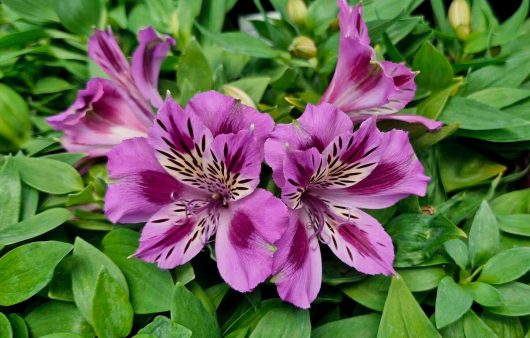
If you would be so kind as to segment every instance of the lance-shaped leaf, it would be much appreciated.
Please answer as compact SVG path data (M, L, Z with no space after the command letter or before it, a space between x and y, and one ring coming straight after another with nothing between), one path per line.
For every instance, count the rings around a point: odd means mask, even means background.
M489 311L504 316L523 316L530 315L530 286L519 282L513 282L497 287L502 296L503 304L500 306L487 308Z
M265 314L260 320L250 336L250 338L257 338L278 337L282 336L294 338L301 338L310 336L311 330L311 324L308 310L299 309L287 304L280 304Z
M471 292L454 281L452 277L448 276L442 280L438 286L436 300L435 313L436 325L438 328L442 328L454 322L463 316L470 308L473 302L473 296Z
M519 248L513 248L502 252L489 259L484 266L479 277L479 280L491 284L504 284L513 281L526 274L530 269L530 247L521 247Z
M496 219L487 202L483 201L473 220L469 235L469 244L468 242L471 263L473 267L475 267L483 263L497 252L499 244L499 232Z
M171 321L169 318L162 316L157 316L152 322L147 325L142 329L138 331L138 335L149 335L149 337L158 338L188 338L192 336L192 331L183 326Z
M495 338L497 337L493 331L471 310L466 313L463 319L464 319L463 323L464 331L466 338Z
M373 338L377 337L378 326L381 318L379 314L369 314L367 315L363 315L331 322L318 327L312 331L311 336L313 338L333 338L337 337L368 338Z
M92 337L95 335L91 326L84 318L74 304L68 302L56 301L49 301L38 306L33 309L26 315L25 319L32 337L38 337L65 332L82 336Z

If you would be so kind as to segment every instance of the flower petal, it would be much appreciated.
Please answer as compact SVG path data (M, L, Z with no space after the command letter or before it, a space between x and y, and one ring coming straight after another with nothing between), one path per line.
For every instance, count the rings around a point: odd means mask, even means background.
M339 20L341 35L347 37L351 37L359 39L363 44L368 45L370 44L370 39L368 34L368 30L365 23L362 18L362 6L350 6L346 0L338 0L339 12Z
M304 211L297 211L289 210L289 226L286 232L277 243L278 249L274 257L273 278L277 285L278 293L282 299L302 308L309 308L311 303L317 296L321 286L322 276L322 264L320 250L318 241L311 227L304 226L309 221L303 219L304 215Z
M443 126L443 122L436 121L422 116L417 115L395 114L390 115L379 115L377 120L394 120L401 121L409 123L417 123L422 125L426 128L431 131L439 129ZM364 116L365 118L368 116Z
M163 101L158 91L158 80L161 64L166 57L171 47L176 42L168 36L161 38L152 27L147 27L139 32L139 44L132 57L132 75L138 88L145 98L149 100L154 107L158 107L162 105Z
M272 119L268 114L260 113L255 109L245 105L233 98L214 91L207 91L209 92L200 93L192 97L189 102L186 110L192 112L197 115L214 136L221 134L238 133L239 131L253 129L256 136L260 142L264 142L274 128L274 123Z
M289 208L296 209L302 207L302 197L307 188L309 188L314 181L319 179L321 175L324 175L327 165L321 155L315 147L307 150L298 150L288 151L285 156L283 166L285 183L282 187L282 200L286 203Z
M84 149L89 150L89 156L99 156L105 154L111 147L126 139L146 136L150 121L146 119L135 104L123 91L108 80L99 78L93 78L87 84L86 89L80 91L76 100L65 112L48 118L47 121L53 128L64 132L63 145L70 151Z
M224 280L233 288L241 292L249 292L271 275L273 264L274 243L279 240L285 231L288 221L286 208L280 200L276 198L268 191L258 188L254 193L237 202L229 204L229 209L221 209L221 216L216 236L215 249L219 271Z
M129 79L128 81L132 80L130 77L130 67L128 62L113 34L111 29L109 27L106 31L95 29L93 34L90 38L88 44L88 55L112 78L118 80L118 82L122 81L124 77Z
M127 223L133 223L146 222L160 209L182 195L187 187L182 184L165 172L156 159L154 151L145 138L134 138L123 142L108 153L108 168L110 178L117 181L109 185L105 198L105 213L112 222Z
M203 202L204 209L198 213L189 214L189 203L199 203L192 200L182 200L182 201L170 204L159 210L144 227L141 235L139 248L134 255L142 260L153 263L157 263L158 267L165 269L170 269L186 263L200 252L217 227L217 220L215 214L208 213L207 202Z

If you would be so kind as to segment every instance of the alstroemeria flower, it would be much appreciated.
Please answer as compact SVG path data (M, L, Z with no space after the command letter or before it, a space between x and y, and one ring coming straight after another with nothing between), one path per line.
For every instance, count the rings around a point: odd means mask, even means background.
M220 274L231 287L242 292L249 291L272 274L274 246L285 231L287 224L287 209L281 201L265 190L257 188L263 157L263 143L275 125L270 117L217 92L211 91L193 97L184 110L169 97L162 106L147 139L139 138L124 141L108 154L109 176L117 182L109 186L105 202L106 215L114 222L147 222L142 232L140 245L134 256L149 262L156 262L160 268L171 268L186 263L203 248L211 236L215 235L215 253Z
M320 101L330 103L347 113L354 122L360 122L375 114L380 119L391 119L414 123L420 123L430 130L439 128L443 124L418 115L394 114L401 110L413 99L416 89L414 78L416 73L404 65L386 61L379 62L375 60L375 53L371 46L367 28L362 18L362 9L360 5L353 7L349 6L346 0L338 0L339 10L340 38L338 62L331 82Z
M147 129L151 126L154 116L151 106L158 107L163 103L158 90L158 76L161 64L175 40L168 37L159 37L153 28L149 27L139 32L139 45L134 53L131 66L121 50L110 29L106 31L96 30L89 41L88 48L89 56L109 75L110 80L98 78L91 79L87 84L86 89L80 91L76 100L65 112L52 117L47 120L54 129L64 131L63 146L69 151L82 151L93 157L102 156L115 145L128 138L140 136L147 136ZM85 131L81 136L80 131Z
M379 222L361 209L378 209L388 207L410 194L424 196L429 178L423 174L423 167L415 157L406 132L397 130L382 133L377 129L374 118L368 118L354 133L352 120L344 113L330 104L324 103L317 106L308 105L302 116L295 123L278 125L265 144L265 158L273 170L273 178L282 191L282 199L290 209L290 219L288 231L277 244L278 249L274 263L274 272L280 297L302 308L308 308L320 290L322 266L318 241L326 243L339 259L363 273L389 275L394 273L393 264L394 255L392 241Z

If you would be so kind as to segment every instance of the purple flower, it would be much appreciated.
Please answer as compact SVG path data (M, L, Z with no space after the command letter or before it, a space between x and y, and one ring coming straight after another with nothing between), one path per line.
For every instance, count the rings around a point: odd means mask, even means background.
M90 39L88 44L89 56L109 75L110 80L95 78L89 81L86 88L80 91L76 100L66 111L47 119L53 129L64 131L63 146L69 151L79 151L84 152L93 157L105 155L113 146L128 138L140 136L146 136L147 129L151 126L154 116L151 106L157 107L161 105L162 100L158 92L158 76L161 64L174 41L168 37L160 38L152 28L149 27L139 32L139 45L132 58L132 68L129 64L113 35L110 29L106 31L96 30Z
M215 251L220 274L231 287L242 292L250 291L272 273L274 246L285 231L288 222L287 209L283 203L266 190L257 188L263 157L263 143L275 125L270 117L217 92L211 91L194 96L184 110L169 97L161 107L148 138L136 138L125 141L108 153L109 176L117 182L110 185L106 196L105 211L111 221L129 223L146 222L135 256L149 262L156 262L160 268L171 268L186 263L203 248L211 236L216 232Z
M360 122L371 116L376 115L381 119L388 119L399 120L412 123L420 123L430 130L438 128L443 124L417 115L410 115L394 114L401 110L413 99L416 89L414 78L416 74L404 65L386 61L379 62L375 60L375 53L371 46L367 28L362 18L362 6L350 7L346 0L338 0L339 9L340 37L338 63L332 81L319 102L329 102L348 114L354 122Z
M395 130L381 133L376 127L374 118L369 118L361 124L358 130L352 133L353 123L347 115L330 104L323 103L317 106L308 105L302 116L295 123L278 125L265 144L265 158L273 170L273 179L282 191L282 198L289 208L290 220L288 230L277 244L278 250L275 257L273 272L281 298L303 308L308 308L320 290L322 265L318 240L324 242L343 262L366 274L393 274L393 247L391 239L377 220L360 209L385 209L410 194L424 196L429 178L423 174L423 167L415 157L406 132Z

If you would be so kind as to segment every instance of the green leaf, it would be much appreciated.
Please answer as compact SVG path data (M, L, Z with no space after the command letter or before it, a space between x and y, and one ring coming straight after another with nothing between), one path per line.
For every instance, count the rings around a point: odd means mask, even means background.
M100 17L103 9L101 0L69 0L67 1L57 1L55 7L58 16L62 25L72 32L82 35L90 35L94 26L98 26Z
M261 39L242 32L214 33L210 32L199 26L200 29L203 34L225 50L228 51L245 55L258 58L274 58L278 56L280 52L274 49Z
M445 88L439 90L430 95L417 106L417 114L423 116L436 120L445 107L448 101L450 96L461 84L461 82L451 84L451 85Z
M486 201L483 200L475 216L470 230L468 244L470 256L470 260L473 267L479 266L495 254L499 246L499 236L500 236L496 218Z
M377 314L369 314L367 315L357 316L328 323L318 327L312 331L311 338L333 338L340 337L363 338L373 338L377 337L377 332L381 316Z
M439 284L436 299L435 314L436 324L437 328L442 328L454 322L463 316L470 308L473 302L473 296L471 292L454 281L452 277L446 276Z
M449 143L451 144L442 144L439 149L439 172L441 180L446 191L450 192L464 188L475 186L482 183L487 180L498 175L506 170L505 166L496 163L490 160L481 154L461 145Z
M202 7L204 8L203 12L205 13L205 19L203 23L208 30L212 32L220 32L222 29L225 17L225 14L227 9L226 5L226 1L208 0L203 0L204 2Z
M1 229L0 230L0 244L7 245L13 244L33 238L48 232L54 229L68 220L72 215L69 210L62 208L53 208L26 219L18 223L10 225Z
M316 0L309 4L305 18L305 24L308 29L315 32L315 35L325 32L327 29L337 17L337 5L333 1L323 0Z
M94 337L94 333L92 328L89 323L85 320L75 305L66 302L56 301L49 301L34 308L25 318L32 337L40 337L56 333L67 332L80 335L84 337Z
M0 142L0 151L7 152L17 150L28 141L32 131L29 116L29 110L26 102L19 94L9 87L1 83L0 84L0 110L3 114L0 114Z
M437 90L442 89L450 85L454 76L452 68L450 64L443 54L438 51L431 43L427 41L423 44L414 57L413 64L413 69L421 72L415 78L417 84L422 87L429 90Z
M513 88L486 88L486 89L476 92L468 96L467 98L475 101L480 102L495 108L500 109L511 105L526 98L530 97L530 90Z
M230 288L226 283L219 283L219 284L212 286L205 290L206 293L210 299L211 302L213 306L217 309L226 294Z
M462 240L458 239L454 239L448 241L444 243L444 247L446 251L460 268L462 270L466 270L469 263L469 253L467 245Z
M530 215L526 214L516 214L514 215L505 215L497 216L498 225L501 230L508 233L517 235L526 236L530 236Z
M528 124L527 121L512 114L507 113L488 105L470 99L459 97L452 97L437 119L447 124L459 123L461 129L466 129L476 131L504 128L515 127Z
M179 45L185 47L188 43L192 36L192 30L196 17L200 14L201 8L202 0L183 0L178 2L177 6L177 10L178 26L177 38Z
M484 311L481 316L482 320L493 330L498 337L509 338L516 338L524 336L524 331L523 326L520 319L516 317L508 317L500 316Z
M243 78L239 80L229 83L228 84L236 87L246 92L249 96L255 103L259 103L261 100L265 91L271 80L269 77L246 77L248 78Z
M4 0L3 2L8 8L12 10L18 15L27 20L31 22L35 21L39 22L48 21L57 21L57 16L54 9L55 0Z
M15 248L0 258L0 305L8 306L16 304L28 299L46 286L52 279L54 270L57 265L70 251L72 247L66 243L51 241L45 242L34 242Z
M47 77L38 80L33 90L33 94L47 94L59 92L67 90L73 88L73 85L63 79L55 77Z
M15 166L13 158L7 157L0 170L0 194L0 233L7 226L18 223L21 205L21 188L20 178L16 167Z
M63 194L83 190L83 182L78 172L71 166L65 163L51 159L41 158L15 157L16 165L18 168L23 181L30 186L40 191L52 194Z
M9 317L10 324L13 331L13 337L16 338L29 338L29 334L27 326L23 318L20 316L16 314L10 314Z
M120 269L124 274L130 288L130 295L133 306L136 313L141 314L164 312L170 310L171 300L167 295L172 294L174 285L173 280L169 271L157 268L156 265L141 261L131 256L137 249L139 242L139 234L133 230L127 229L117 229L108 233L102 241L103 251Z
M200 46L195 40L191 40L184 51L179 63L177 81L180 92L180 103L185 104L194 94L211 89L213 84L212 79L212 74L209 63L204 55Z
M513 248L499 253L487 261L482 270L478 280L492 284L504 284L515 280L524 275L530 270L530 247L521 247L519 248Z
M445 271L439 267L427 267L423 268L418 268L402 269L398 270L399 275L404 279L410 291L415 292L420 292L435 289L439 283L446 275Z
M471 310L465 314L463 325L466 338L495 338L497 337L493 331Z
M514 191L502 195L498 197L491 201L490 205L492 209L496 215L523 214L530 214L530 188L527 189Z
M256 327L251 333L250 338L286 337L299 338L309 337L311 333L311 324L308 310L299 309L287 304L281 304L268 311L259 321Z
M445 217L440 215L435 217L421 214L402 214L389 222L386 228L388 232L393 239L396 249L396 254L394 266L399 267L406 267L416 265L428 259L448 240L466 235L450 221Z
M20 220L24 220L36 214L38 206L39 200L39 192L25 184L22 184L22 203L20 213Z
M505 316L521 316L530 315L530 286L522 283L514 282L508 284L499 286L498 289L502 296L503 305L496 307L489 307L488 310L494 313Z
M341 290L350 298L370 309L377 311L383 311L390 283L390 278L383 276L369 276L359 282L358 282L341 286Z
M138 331L138 335L143 334L149 335L154 338L190 338L192 335L192 331L183 326L171 321L171 320L164 316L157 316L154 320L142 329Z
M498 306L502 304L502 297L500 293L497 289L490 285L485 283L479 282L474 282L469 284L469 289L473 295L474 300L478 303L484 306Z
M10 322L6 316L1 312L0 313L0 338L11 338L13 337L13 333Z
M128 335L132 329L134 312L131 304L129 301L128 290L118 283L109 273L103 265L98 273L97 280L91 307L91 316L96 335L100 337L124 337Z
M381 320L377 337L383 338L390 337L420 337L424 338L437 337L441 337L427 317L407 287L404 281L401 277L397 276L392 278L390 289L386 301Z
M90 244L77 236L75 240L72 258L72 289L76 305L85 318L92 324L91 312L96 286L98 276L100 269L104 266L108 272L121 287L128 293L128 288L127 281L118 267L107 256Z
M221 336L217 320L204 306L199 299L184 286L177 282L172 298L171 315L171 320L190 329L197 337L212 338L220 337Z

